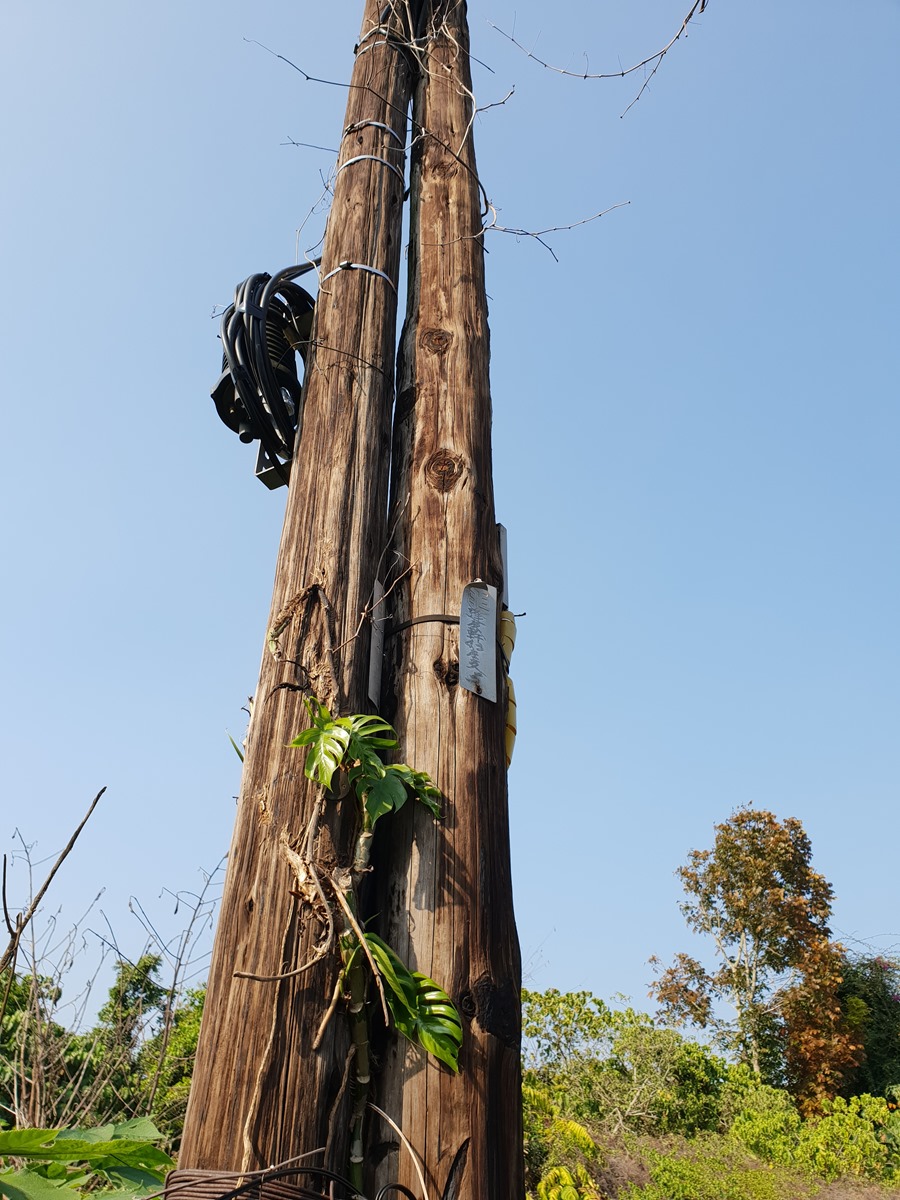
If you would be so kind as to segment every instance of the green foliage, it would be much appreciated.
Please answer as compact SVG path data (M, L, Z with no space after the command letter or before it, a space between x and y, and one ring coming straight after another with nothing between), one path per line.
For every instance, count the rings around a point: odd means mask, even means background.
M788 1111L796 1112L796 1108L789 1094L783 1089L766 1084L745 1062L727 1065L725 1078L720 1097L720 1130L729 1129L737 1114L744 1110L763 1113Z
M583 1125L565 1116L546 1090L540 1086L532 1072L526 1072L523 1084L523 1119L526 1185L529 1190L540 1189L540 1183L559 1168L576 1173L602 1161L600 1148Z
M416 1042L455 1072L459 1071L458 1056L462 1041L462 1028L459 1014L449 997L434 981L419 972L411 972L383 940L372 933L366 933L366 942L385 988L386 999L397 1029L411 1041Z
M420 801L436 818L440 816L440 791L427 773L417 771L405 764L384 764L381 752L398 747L395 730L379 717L363 714L334 718L324 704L314 697L304 701L312 724L289 744L306 750L305 775L330 790L337 770L345 770L358 802L361 828L354 857L354 871L358 878L368 867L372 831L379 818L399 810L410 796ZM463 1023L449 996L434 981L419 972L411 972L376 934L366 933L367 952L385 988L385 996L397 1030L457 1073ZM363 960L355 929L346 929L341 939L345 980L364 995L365 985L359 978ZM356 882L351 874L343 906L357 911Z
M163 1136L148 1118L139 1118L92 1129L23 1129L0 1131L0 1159L26 1163L25 1167L11 1164L0 1165L0 1191L11 1200L57 1200L89 1194L101 1197L140 1197L158 1190L175 1163L157 1144Z
M52 1018L61 993L52 980L36 975L11 976L9 970L0 974L0 997L5 995L6 1001L0 1025L0 1117L5 1123L14 1124L21 1118L23 1102L29 1098L23 1096L19 1078L22 1064L31 1072L32 1066L37 1063L43 1088L52 1092L60 1080L64 1085L66 1076L63 1065L72 1034ZM27 1114L40 1119L44 1113ZM48 1119L52 1120L57 1114L49 1112Z
M847 1024L862 1047L863 1052L857 1065L844 1073L841 1094L847 1096L863 1093L886 1097L891 1089L900 1086L900 962L881 956L861 956L845 960L837 994Z
M885 1184L900 1179L900 1112L895 1101L867 1096L826 1102L822 1114L804 1117L787 1091L764 1082L747 1062L728 1065L705 1048L629 1009L615 1010L587 992L564 994L552 989L544 993L523 993L524 1065L523 1111L527 1185L531 1196L537 1196L542 1179L562 1189L572 1186L558 1170L563 1169L577 1183L579 1167L589 1179L624 1137L650 1176L650 1183L618 1194L631 1200L794 1200L813 1193L822 1182L851 1177ZM646 1136L674 1135L668 1150L661 1154L658 1140L648 1147Z
M717 1126L719 1097L726 1064L700 1045L686 1042L677 1031L658 1027L651 1017L630 1008L614 1010L587 992L563 994L552 988L544 993L523 992L523 1029L526 1066L530 1068L535 1082L544 1087L564 1112L583 1122L617 1132L692 1132Z
M542 1177L537 1186L537 1200L602 1200L601 1195L584 1167L579 1165L571 1171L564 1167L553 1167Z
M141 1047L161 1018L160 1007L166 994L157 979L160 957L145 953L136 963L118 962L114 982L91 1030L72 1032L58 1023L54 1016L61 997L61 988L50 980L28 974L12 981L0 1033L0 1112L10 1124L35 1126L66 1125L73 1121L88 1122L122 1121L142 1110L146 1087L139 1065Z
M523 1008L522 1025L526 1065L540 1072L548 1073L555 1077L563 1076L584 1062L599 1057L608 1045L613 1013L603 1001L586 991L564 994L552 987L543 993L523 990L522 997Z
M335 718L315 696L304 701L312 724L289 744L306 750L305 775L334 794L345 795L347 788L333 789L335 772L344 771L357 800L358 824L351 868L332 871L330 879L343 915L343 928L338 938L343 967L342 976L354 1049L355 1089L351 1116L349 1180L358 1191L363 1183L363 1133L370 1076L369 1026L366 999L368 983L366 964L374 971L397 1030L457 1073L463 1023L449 996L430 977L409 970L386 944L373 933L364 933L358 921L360 884L368 870L375 825L382 817L400 810L410 796L419 800L435 818L440 817L440 791L428 775L401 763L384 764L381 753L398 747L395 730L378 716L361 714Z
M707 1137L690 1144L677 1144L669 1153L647 1150L644 1157L650 1176L650 1184L640 1187L633 1184L620 1194L621 1200L797 1200L811 1193L802 1179L792 1172L774 1170L753 1161L720 1139Z
M144 1106L145 1082L139 1063L144 1038L150 1036L159 1022L166 994L158 979L161 960L160 955L144 954L133 964L121 959L117 964L116 975L106 1003L100 1008L94 1029L73 1039L69 1049L70 1067L78 1064L78 1073L72 1078L72 1086L91 1098L91 1111L99 1116L119 1120L141 1111Z
M767 1162L798 1167L813 1176L832 1181L844 1176L855 1176L887 1181L900 1177L900 1115L890 1109L887 1100L869 1096L836 1099L827 1103L823 1114L803 1119L793 1106L778 1099L776 1089L767 1089L763 1092L748 1092L744 1105L737 1111L731 1124L731 1135L756 1155Z
M289 743L292 747L307 748L305 774L330 790L335 771L345 767L370 829L381 816L400 809L410 794L425 805L436 818L440 816L440 791L426 773L416 771L404 764L383 764L380 755L381 750L396 748L398 743L393 728L379 717L365 714L334 718L324 704L312 697L305 701L312 725Z
M179 1146L190 1087L206 991L204 987L187 991L172 1013L169 1030L161 1029L143 1047L140 1053L139 1068L145 1087L146 1105L173 1150Z
M728 1069L724 1060L711 1052L707 1047L680 1037L669 1065L668 1076L660 1090L654 1109L657 1126L661 1132L693 1135L699 1132L716 1130L720 1121L722 1095Z
M53 1020L54 1005L60 1001L60 988L26 975L13 980L0 1032L0 1125L33 1126L35 1116L44 1117L41 1126L102 1123L101 1128L135 1128L133 1119L152 1113L154 1138L157 1125L171 1146L177 1146L189 1089L204 997L203 990L190 991L168 1011L168 1029L163 1014L168 995L157 981L158 957L144 954L136 963L119 962L109 995L91 1028L73 1032Z

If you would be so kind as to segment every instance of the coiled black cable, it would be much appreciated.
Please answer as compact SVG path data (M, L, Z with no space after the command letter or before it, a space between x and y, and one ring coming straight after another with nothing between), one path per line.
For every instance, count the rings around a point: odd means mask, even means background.
M339 1175L327 1169L308 1166L274 1168L263 1173L261 1177L254 1178L223 1194L219 1200L237 1200L257 1190L263 1196L266 1183L298 1175L309 1175L330 1185L336 1185L346 1190L356 1200L365 1200L351 1183ZM408 1200L417 1200L416 1195L403 1185L397 1184L386 1184L377 1194L375 1200L386 1200L389 1193L394 1192ZM328 1200L334 1194L331 1186L328 1192L316 1192L302 1187L298 1189L298 1200Z
M298 376L296 354L306 363L315 302L311 295L292 281L320 264L316 261L286 268L272 276L262 273L252 275L236 287L234 301L224 312L220 329L223 348L222 372L211 394L220 418L246 443L259 440L277 476L287 484L295 440L302 418L302 382Z

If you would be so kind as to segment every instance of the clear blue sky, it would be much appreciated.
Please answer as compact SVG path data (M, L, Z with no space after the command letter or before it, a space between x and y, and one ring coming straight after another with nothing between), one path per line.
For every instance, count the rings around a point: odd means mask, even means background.
M749 803L801 818L814 843L815 864L836 886L835 930L885 949L900 943L896 900L900 662L898 335L898 0L875 0L851 10L834 0L712 1L624 119L640 80L586 82L553 74L525 58L487 24L492 21L571 70L616 70L662 45L681 23L687 0L541 6L534 0L477 0L471 21L480 104L515 96L476 122L482 178L505 226L544 229L629 201L596 223L549 237L560 263L533 242L497 233L489 237L497 512L509 529L513 608L524 611L513 668L519 699L519 740L510 780L518 922L528 985L627 993L644 1004L650 957L688 948L674 870L736 806ZM295 261L297 230L320 195L333 155L283 144L291 139L335 147L345 102L343 90L310 83L252 42L262 42L316 76L347 80L362 4L123 3L35 0L8 10L0 56L3 121L2 257L4 586L1 593L4 758L0 840L8 851L17 825L41 857L55 853L101 784L110 789L52 893L72 921L95 894L127 953L141 944L127 898L136 894L166 930L180 923L162 889L192 888L229 843L239 768L224 731L243 736L242 704L254 689L285 498L252 479L251 454L216 418L208 393L220 365L212 308L226 304L240 278ZM320 210L299 235L302 251L322 234ZM25 886L19 865L10 899Z

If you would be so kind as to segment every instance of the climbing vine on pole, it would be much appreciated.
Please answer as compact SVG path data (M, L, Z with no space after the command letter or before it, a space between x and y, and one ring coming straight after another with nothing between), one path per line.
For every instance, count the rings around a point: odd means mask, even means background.
M326 789L326 795L339 800L352 791L357 804L358 826L351 868L334 870L331 877L336 904L343 916L339 940L342 968L334 996L345 996L354 1048L354 1100L351 1121L350 1178L355 1187L362 1187L363 1127L370 1080L368 997L370 979L378 990L386 1022L390 1013L395 1029L457 1073L462 1033L461 1017L447 993L431 979L418 971L411 971L380 937L363 929L359 920L358 887L368 870L375 825L380 818L399 810L410 797L421 803L439 820L441 792L429 775L401 763L383 763L381 753L398 746L395 730L378 716L360 714L336 718L315 696L304 701L312 724L289 744L306 750L305 775ZM335 775L345 776L335 788Z

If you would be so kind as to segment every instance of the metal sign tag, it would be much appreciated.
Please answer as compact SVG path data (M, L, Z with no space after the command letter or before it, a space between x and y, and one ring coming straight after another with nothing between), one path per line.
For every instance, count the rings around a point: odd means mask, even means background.
M378 708L380 704L385 628L387 619L383 604L384 594L383 584L376 579L374 583L373 594L369 671L367 694L374 706Z
M497 702L497 588L476 580L464 587L460 615L460 685L489 701Z

